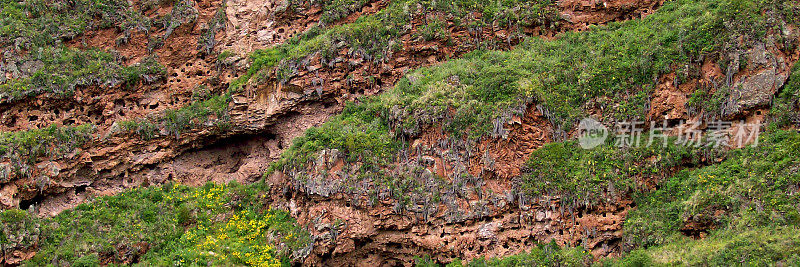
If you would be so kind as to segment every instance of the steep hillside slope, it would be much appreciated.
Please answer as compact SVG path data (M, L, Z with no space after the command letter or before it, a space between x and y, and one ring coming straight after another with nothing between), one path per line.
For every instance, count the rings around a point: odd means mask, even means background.
M344 102L359 95L372 94L392 85L405 71L481 48L507 48L528 35L549 35L572 29L584 29L587 25L642 16L661 4L657 1L625 2L583 7L569 2L529 1L488 4L470 1L450 4L404 1L390 3L361 1L345 4L337 2L197 2L189 1L133 3L133 13L124 13L127 2L110 2L94 9L81 9L90 2L77 2L73 6L41 5L48 8L39 12L31 2L14 8L34 21L28 31L58 23L75 25L75 29L46 31L27 42L26 34L4 36L5 44L20 43L22 47L8 45L10 78L5 84L10 95L1 107L5 117L2 130L16 132L8 135L6 146L25 152L6 152L0 202L7 208L39 204L39 213L53 215L84 200L87 195L108 195L127 188L173 180L198 186L208 180L248 182L258 178L294 137L340 110ZM73 127L83 127L75 137L28 130L47 128L53 123L71 133ZM53 62L40 59L39 47L50 49L63 60ZM263 30L274 31L269 39L246 41ZM289 40L286 44L266 50L254 50ZM10 26L25 23L10 16L7 22ZM26 64L40 67L14 72ZM67 72L48 77L58 67ZM59 12L66 12L68 18L54 17ZM91 13L71 14L77 10L87 10ZM103 21L91 21L95 17L108 18ZM236 143L220 147L213 143ZM100 77L82 75L100 72ZM43 153L56 147L57 153ZM273 74L271 66L280 63ZM64 61L73 65L63 69Z
M794 13L784 13L787 2L763 4L716 1L672 1L649 17L579 34L570 32L552 41L533 39L508 52L481 52L407 74L393 90L350 106L339 116L301 136L273 167L270 180L273 184L291 183L288 205L300 222L343 220L348 227L328 242L318 242L314 250L325 264L348 264L337 260L371 261L375 255L407 262L415 255L430 254L435 261L447 262L454 257L470 259L483 255L507 255L525 251L537 241L554 240L561 245L580 246L595 256L618 255L628 249L624 241L626 219L633 206L641 205L630 194L647 192L678 170L706 165L725 158L712 148L660 147L635 148L616 153L600 149L579 157L576 163L557 168L574 154L577 145L567 143L568 151L538 150L545 143L567 139L574 133L578 117L591 115L602 121L629 120L671 124L681 120L701 121L704 130L714 118L762 123L773 96L782 89L798 56ZM701 228L689 231L707 232L711 227L688 217L684 227ZM317 237L333 230L316 228L311 233ZM777 114L797 123L796 113ZM596 166L596 161L610 161L608 166ZM793 180L781 190L788 190L797 183ZM528 159L535 164L523 166Z
M443 264L502 265L575 265L795 263L798 238L798 143L800 74L798 40L800 5L793 1L684 0L592 1L292 1L21 1L3 0L0 42L3 47L0 88L0 206L8 210L0 213L0 264L61 265L301 265L322 266ZM580 120L589 116L610 128L620 121L640 121L643 127L698 122L697 132L711 134L714 120L732 121L731 128L761 123L765 132L755 147L689 146L671 141L648 146L616 147L614 134L596 149L582 149L578 141Z

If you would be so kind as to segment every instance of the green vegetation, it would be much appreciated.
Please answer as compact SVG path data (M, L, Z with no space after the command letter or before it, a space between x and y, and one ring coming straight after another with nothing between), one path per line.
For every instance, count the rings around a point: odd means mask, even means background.
M800 138L800 134L793 131L778 131L762 136L758 146L731 151L725 161L698 169L682 171L662 182L659 189L653 192L642 192L634 195L634 199L638 206L636 210L631 212L625 224L626 244L631 247L648 247L667 243L680 233L685 222L691 221L709 229L698 229L704 232L715 228L720 231L741 232L754 227L762 227L795 226L800 225L800 213L796 205L800 199L795 192L800 181Z
M478 267L501 266L586 266L592 263L594 257L580 247L572 248L565 248L559 247L555 242L544 244L539 244L528 252L503 258L491 259L479 258L471 261L465 264L458 260L446 265L448 267ZM441 266L434 262L428 257L417 258L416 266L421 267L428 267Z
M631 191L637 207L630 212L624 224L624 249L633 250L618 259L610 258L592 263L591 255L587 258L581 248L559 248L554 245L535 248L532 252L488 261L479 259L463 265L458 261L447 266L663 266L685 265L694 266L726 266L743 264L756 266L775 265L793 266L800 263L800 210L797 206L800 197L797 193L800 177L800 132L776 130L765 134L758 145L730 151L724 161L698 168L681 170L658 181L653 189L644 188ZM672 147L656 148L659 153L637 148L615 149L603 146L582 152L572 148L577 145L572 141L547 145L531 156L530 168L541 168L540 164L554 164L555 168L546 170L560 175L550 175L534 170L540 180L523 183L570 197L584 193L597 196L609 184L630 183L631 177L642 178L658 173L667 174L678 163L686 161L688 153ZM417 266L434 266L428 257L417 260ZM593 184L602 174L619 176ZM701 229L685 229L689 221ZM705 238L697 239L686 235L701 233ZM582 184L574 175L584 175L586 182ZM643 165L635 162L649 162Z
M413 18L418 17L426 20L430 17L436 17L434 24L443 27L443 20L451 20L457 26L473 28L488 27L496 23L504 28L523 25L538 25L557 20L557 14L552 8L552 1L546 0L479 1L477 0L439 1L406 0L391 2L388 7L373 15L360 17L353 23L326 28L323 23L277 47L254 53L251 57L252 62L267 62L271 64L252 64L247 76L242 77L240 83L247 82L253 75L259 73L256 83L272 74L273 67L278 66L275 77L280 80L288 80L303 58L319 53L326 62L332 62L340 51L348 51L352 55L359 56L368 61L379 62L401 48L399 37L412 31L408 26ZM355 7L361 7L365 1L341 0L327 2L323 20L335 20L353 11ZM470 12L482 12L482 17L473 21L460 21Z
M0 43L5 47L13 47L19 50L27 50L38 47L56 46L62 40L71 39L87 30L119 26L126 30L141 27L145 18L140 14L133 11L127 1L121 0L93 0L59 1L33 0L26 1L2 0L0 14Z
M705 149L676 145L674 138L666 141L662 138L653 138L652 145L647 145L650 139L644 135L639 146L616 148L611 142L590 150L581 148L576 141L550 143L532 153L527 164L528 173L523 174L522 186L526 193L532 196L551 195L561 196L564 202L582 205L613 199L634 191L648 190L646 186L655 184L671 174L670 170L680 167L698 165Z
M800 64L795 64L787 83L774 99L769 115L772 120L770 127L774 129L778 129L790 126L800 126Z
M326 140L330 136L340 136L341 140L358 139L360 135L371 136L371 140L395 140L417 135L432 125L441 125L447 134L478 139L484 136L498 134L496 125L501 125L512 115L520 115L526 104L537 103L554 126L567 132L579 117L584 116L585 103L596 102L595 106L603 109L607 119L625 119L642 118L657 75L672 71L674 66L698 62L703 57L721 57L722 45L734 37L755 38L774 25L758 19L762 9L778 8L792 3L782 1L758 3L724 0L706 1L678 0L668 2L654 14L642 19L596 28L589 32L567 33L552 41L533 38L510 51L473 52L460 59L452 60L437 66L422 68L408 74L392 89L381 95L364 99L322 126L312 130L291 147L277 164L273 165L273 170L292 170L302 176L309 165L308 159L326 149L337 149L371 164L395 157L395 152L384 147L405 147L404 143L388 146L381 142L363 142L355 152L339 143ZM254 55L253 69L275 66L307 45L284 47ZM344 129L345 123L349 129L363 129L355 133ZM372 151L373 158L366 157L364 151ZM592 155L576 155L575 157L592 157ZM390 168L384 164L376 169ZM370 21L368 17L358 21ZM654 166L642 166L647 170Z
M12 47L18 51L23 50L32 51L39 47L59 47L62 41L71 39L89 30L93 30L114 27L124 33L123 39L116 42L126 42L132 31L137 30L149 31L153 26L157 30L166 29L165 37L182 24L196 19L197 13L190 0L155 0L141 1L137 7L131 6L128 1L120 0L85 0L63 1L27 0L26 1L2 0L2 10L0 10L0 44L7 48ZM174 7L171 13L151 18L141 14L164 3L173 3Z
M281 171L299 181L327 171L321 162L333 154L344 156L342 190L354 192L357 181L371 198L387 191L403 208L421 196L435 199L441 191L462 194L455 189L471 177L422 177L422 167L397 164L409 146L406 141L440 124L447 136L443 141L464 141L466 147L487 136L499 136L506 121L535 104L556 128L556 136L569 132L588 107L601 110L605 121L643 118L658 76L675 71L682 82L697 74L691 68L710 58L726 65L728 52L742 50L753 40L763 39L767 32L782 33L786 23L797 23L798 5L790 0L672 0L645 19L596 27L588 32L563 34L556 40L529 39L511 51L475 51L460 59L410 72L390 91L349 104L341 114L299 136L269 171ZM623 195L632 197L636 205L624 222L624 258L603 260L599 265L645 266L659 264L714 265L800 264L800 209L800 133L779 129L796 123L800 85L800 67L795 67L788 84L782 89L771 112L776 121L758 145L723 153L706 148L690 148L656 141L654 145L615 149L610 142L592 150L581 149L574 140L548 144L532 154L520 179L514 181L527 196L558 195L569 205L590 205ZM265 199L269 189L264 183L216 185L210 183L198 188L170 184L128 191L115 196L99 198L52 218L40 219L18 209L1 212L0 246L29 247L38 236L38 252L29 265L87 265L137 263L144 265L284 265L308 248L313 239L284 211L270 209ZM319 53L325 62L331 62L342 50L378 63L400 47L399 37L412 31L406 27L416 15L430 21L413 33L426 40L446 39L449 22L470 28L545 25L555 20L550 1L429 1L417 0L393 1L388 8L350 24L326 28L330 24L358 10L366 0L324 1L322 24L278 47L253 53L249 73L231 83L229 92L212 98L206 87L197 89L190 105L145 118L120 122L120 128L149 139L162 135L179 135L201 124L227 128L230 93L249 82L261 82L270 75L285 82L306 57ZM106 17L89 2L74 1L66 4L42 3L42 8L55 8L67 15L36 15L34 6L12 2L3 12L1 44L20 39L30 50L30 57L43 65L28 77L7 81L0 89L13 98L44 92L70 93L76 86L134 84L163 75L163 68L152 62L126 67L118 65L111 51L41 48L93 27L96 17L115 25L134 17ZM91 125L75 127L59 127L0 134L0 159L16 162L14 172L23 172L40 157L61 155L75 150L91 137ZM463 265L459 260L448 266L575 266L591 264L592 257L581 248L560 248L553 243L536 246L530 252L500 259L477 259ZM711 90L702 89L692 96L689 105L715 114L728 93L725 86ZM181 0L182 6L156 22L169 32L192 18L192 7ZM34 25L73 21L75 27L40 29ZM17 33L8 28L31 19L32 26ZM474 21L457 20L469 12L481 12L481 18ZM92 6L83 13L62 9L82 4ZM418 266L433 265L430 258L419 258ZM200 44L213 44L213 29ZM232 56L225 51L218 58ZM307 3L292 1L290 6ZM686 236L705 236L697 240Z
M116 86L121 84L131 87L142 81L152 83L165 77L165 70L154 58L148 58L131 66L122 66L119 56L112 51L105 51L94 48L84 51L66 47L63 42L72 39L89 30L115 27L123 32L123 36L116 40L118 44L126 43L132 31L138 30L147 32L165 30L163 36L153 37L148 47L152 49L157 47L179 26L195 20L198 15L192 1L184 0L174 1L171 13L150 18L139 13L162 4L165 0L143 1L139 10L134 9L127 1L106 0L48 1L39 0L25 1L2 0L2 8L0 12L0 43L4 48L6 61L16 66L11 79L0 82L0 98L5 101L13 101L44 93L70 94L79 86Z
M192 266L221 265L277 266L290 261L292 252L306 248L311 241L307 232L299 228L287 212L268 208L264 198L268 189L262 184L244 186L234 183L224 185L207 184L197 188L168 184L163 186L131 190L112 197L101 197L48 219L36 219L19 210L4 211L0 216L4 230L26 227L40 230L39 252L26 264L36 266L52 264L61 265L91 265L132 262L145 266L175 264ZM17 245L16 243L0 243L6 245Z
M51 93L59 95L70 95L77 87L94 86L107 86L111 87L122 85L131 88L141 83L151 83L166 77L166 70L154 58L146 58L142 62L129 66L123 66L112 52L97 49L81 50L69 48L41 48L31 52L26 59L29 62L35 62L33 69L22 78L9 80L0 85L0 97L7 101L12 101L22 99L26 97L46 93Z
M284 169L284 167L303 166L316 158L316 152L325 149L336 149L347 155L347 162L360 162L364 163L361 167L364 174L380 172L381 167L394 161L394 155L400 147L399 142L387 135L388 127L380 123L380 120L369 116L356 116L360 114L371 114L362 110L363 106L356 106L350 105L343 111L342 116L336 116L320 127L310 129L302 136L295 139L292 145L279 160L271 166L273 170Z
M9 160L11 164L11 173L5 173L6 176L12 173L25 176L29 174L30 170L30 166L37 162L40 157L46 156L52 159L56 159L73 151L89 140L90 140L93 129L93 125L82 125L74 127L58 127L54 125L43 129L35 129L23 131L0 133L0 160ZM1 181L8 177L0 177Z
M687 237L677 237L674 241L663 246L645 250L635 250L621 259L608 259L597 265L612 266L673 266L677 265L690 266L726 266L737 265L760 266L795 266L800 264L800 249L800 230L795 226L788 227L757 227L749 229L716 231L704 239L697 240Z
M222 95L210 96L209 92L201 93L193 95L193 101L187 106L182 107L178 109L170 109L153 116L137 119L118 122L125 131L135 133L146 140L154 138L162 134L169 135L173 135L178 139L181 133L186 131L208 123L213 117L213 126L219 130L223 130L230 126L227 123L230 118L228 112L228 106L231 99L231 91Z

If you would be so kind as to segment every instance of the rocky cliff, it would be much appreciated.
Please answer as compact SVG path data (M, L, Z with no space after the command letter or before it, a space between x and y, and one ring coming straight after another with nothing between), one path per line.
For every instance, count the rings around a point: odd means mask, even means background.
M208 183L268 184L257 193L232 193L231 202L219 204L235 212L209 211L207 221L237 221L239 200L257 196L252 208L284 210L308 236L308 245L279 245L290 263L319 266L412 265L424 254L435 263L519 255L550 241L562 247L582 247L586 264L605 257L619 257L644 246L630 230L629 215L646 202L642 196L659 191L670 178L728 160L727 151L696 149L677 155L644 150L587 154L576 152L549 162L547 157L570 149L556 147L578 137L578 118L592 117L610 126L616 120L633 119L652 125L699 122L701 131L709 132L712 120L734 121L732 125L777 123L774 129L796 129L798 121L793 67L798 58L797 5L789 1L639 1L420 1L183 0L105 1L4 1L0 88L0 207L7 210L23 209L36 219L16 219L3 229L0 263L15 265L34 256L54 239L44 232L66 225L46 221L86 205L133 190L177 184L199 188ZM104 264L148 263L148 254L161 248L153 241L131 242L122 247L81 249L78 258L92 253ZM682 233L698 238L721 226L729 206L721 205L709 218L688 213L681 217ZM558 164L583 158L600 162L613 159L608 168L574 163L586 173L575 174ZM189 229L200 224L202 211L190 207L178 225ZM54 256L52 263L75 264L69 258ZM798 184L790 178L779 191ZM257 265L245 260L233 264Z

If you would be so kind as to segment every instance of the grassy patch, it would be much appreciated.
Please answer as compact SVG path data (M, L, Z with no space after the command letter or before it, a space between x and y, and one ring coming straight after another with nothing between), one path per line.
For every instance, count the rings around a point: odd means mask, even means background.
M62 40L70 39L90 29L106 28L118 25L124 27L132 29L138 26L144 18L141 14L131 11L132 7L124 0L89 0L67 1L54 1L36 0L28 1L2 0L2 10L0 10L0 44L6 47L11 46L20 49L29 49L35 47L54 46Z
M26 264L38 266L56 263L74 265L86 264L135 263L146 265L240 265L273 266L290 260L292 252L306 248L311 241L308 233L298 227L287 212L271 209L263 202L265 188L260 184L244 186L232 183L225 185L208 184L197 188L169 184L159 187L143 188L125 192L115 196L98 198L93 201L64 212L51 219L35 219L20 211L11 210L0 213L4 228L30 226L32 220L39 224L41 233L38 254Z
M760 266L792 266L800 264L800 249L800 230L796 226L764 227L755 227L750 229L717 231L705 238L699 240L681 236L676 238L671 242L665 245L644 250L636 250L619 259L606 259L595 265L602 266L725 266L737 265Z
M341 139L358 139L359 134L386 135L377 140L400 140L417 135L432 125L441 125L449 135L476 139L497 134L499 128L513 115L520 115L527 104L536 103L559 132L568 131L584 113L586 103L595 102L594 108L603 108L606 120L644 119L647 103L658 75L674 71L675 67L699 63L701 58L720 56L731 37L758 38L764 30L775 25L757 20L761 9L773 9L785 3L719 0L711 1L678 0L668 2L654 14L643 19L613 24L586 32L565 34L556 40L530 39L511 51L477 51L436 66L422 68L408 74L392 89L381 95L364 99L322 126L312 130L286 152L277 167L285 168L287 164L301 176L311 154L315 155L326 149L342 149L341 145L327 141L328 136L346 134ZM294 51L311 43L263 52L261 67L280 65L281 59L291 58ZM366 162L379 162L378 157L391 154L372 153L377 158L363 158L364 152L354 152ZM594 170L590 172L620 177L624 173L608 170ZM573 161L598 155L564 155ZM354 129L364 129L363 132L345 132L340 130L345 126ZM604 187L608 178L597 180L596 188ZM365 148L377 144L363 141ZM648 171L659 166L642 166ZM359 21L370 21L366 17Z
M537 25L557 20L557 13L552 9L553 1L547 0L479 1L475 0L445 1L404 0L391 2L388 7L372 15L361 17L352 23L333 27L326 27L323 23L277 47L254 53L251 57L254 62L272 62L272 64L252 64L248 75L242 80L247 81L253 74L260 73L260 78L272 75L273 67L277 65L278 69L275 73L277 79L285 81L292 76L294 71L301 64L301 59L316 54L322 55L323 62L332 62L338 55L340 51L346 51L367 61L380 62L401 48L399 37L411 32L413 28L409 26L413 17L420 16L425 19L432 18L428 23L435 27L426 26L423 34L432 39L443 34L435 30L445 28L444 21L462 18L475 11L482 14L481 18L462 26L473 28L487 27L496 22L504 28L522 25ZM345 16L367 1L340 0L325 2L325 10L322 21L332 21Z
M63 47L61 48L42 48L30 53L26 60L37 63L32 65L32 69L21 78L8 80L0 85L0 99L7 101L13 101L44 93L51 93L57 95L69 95L74 92L76 88L90 86L105 86L109 87L122 86L129 88L135 87L140 83L152 83L166 77L166 69L153 58L147 58L136 64L129 66L123 66L112 52L97 49L81 50Z
M225 129L229 127L228 120L229 122L228 106L231 99L231 92L211 97L208 94L196 95L195 100L188 105L180 108L167 110L154 116L118 122L125 131L139 135L143 139L148 140L163 135L174 135L177 139L184 132L212 122L212 126L219 130Z
M446 265L448 267L478 267L501 266L588 266L592 261L594 257L580 247L572 248L562 248L553 242L545 244L540 244L534 247L528 252L506 257L487 259L482 257L465 263L458 259ZM417 258L415 266L424 267L440 266L427 257Z
M719 163L698 169L682 171L661 183L660 188L653 192L643 192L633 196L639 208L631 212L625 224L625 235L626 245L630 247L645 247L663 244L679 233L687 220L705 224L709 229L723 229L742 230L758 226L787 226L800 224L800 212L796 205L800 199L796 193L800 180L800 160L796 156L800 151L800 134L792 131L777 131L761 137L761 141L757 147L750 147L730 152L727 159Z
M587 203L595 203L626 195L631 192L646 190L670 174L673 168L698 165L702 149L676 145L673 140L663 143L663 139L655 139L651 146L645 144L650 140L645 136L643 145L634 147L618 148L609 143L589 150L581 148L576 141L550 143L532 153L526 167L528 171L522 177L522 187L526 193L533 196L547 195L563 197L565 203L573 203L583 205Z
M0 179L1 181L13 174L27 176L30 172L31 166L36 163L39 158L46 156L51 159L55 159L74 151L86 142L90 140L93 129L93 125L84 125L73 127L58 127L54 125L47 128L13 132L6 132L0 133L0 159L10 161L10 169L6 170L1 170L4 175Z
M380 168L371 168L391 163L394 159L394 154L399 148L399 142L389 137L387 127L374 117L353 115L366 111L359 109L365 106L351 106L343 111L343 115L334 117L330 121L335 123L327 123L320 127L310 129L302 136L294 140L292 145L281 159L272 165L273 169L283 170L287 168L301 166L298 171L316 158L316 152L326 149L335 149L346 154L348 162L363 162L365 170L376 171Z

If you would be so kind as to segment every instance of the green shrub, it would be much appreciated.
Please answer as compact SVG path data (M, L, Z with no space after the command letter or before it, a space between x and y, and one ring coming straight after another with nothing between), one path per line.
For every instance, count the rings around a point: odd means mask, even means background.
M148 251L130 251L141 265L158 265L180 263L187 265L246 265L279 264L282 258L289 260L292 252L307 247L312 239L285 211L269 209L262 200L265 188L262 184L242 185L234 183L219 185L209 183L204 186L195 188L172 184L126 191L115 196L101 197L43 221L41 225L42 235L37 254L27 264L37 266L51 264L79 266L94 266L111 256L112 264L131 256L124 253L125 248L136 248L137 244L148 244Z
M309 56L320 54L326 62L330 62L343 50L368 61L379 62L383 60L392 52L400 47L400 37L412 30L407 27L411 18L421 14L431 14L437 17L421 30L428 39L438 38L442 39L449 34L446 30L446 19L463 17L472 12L482 12L481 24L490 25L497 19L502 18L505 24L534 26L559 19L550 0L481 1L473 0L447 1L426 1L414 0L392 1L389 6L373 15L363 16L352 23L330 27L326 25L341 18L362 7L368 1L358 0L337 0L322 2L325 9L321 19L323 23L277 47L255 52L251 57L252 63L248 74L241 83L245 82L258 72L270 72L276 67L277 80L287 81L302 60ZM290 1L290 9L303 5L305 1ZM503 25L509 27L513 25Z
M516 255L492 259L480 258L475 259L466 264L462 264L459 259L447 265L455 267L465 266L476 267L503 266L587 266L592 262L593 257L589 252L585 251L580 247L572 248L564 247L560 247L554 242L544 244L540 244L534 247L528 252ZM423 264L428 262L423 261L421 265L419 260L417 266L434 266Z
M210 92L206 93L198 92L192 97L196 99L186 106L176 109L170 109L154 116L136 119L121 121L119 123L122 129L127 132L136 134L146 141L162 135L162 130L168 135L174 135L177 139L184 132L198 127L204 125L213 119L213 125L219 130L224 130L227 126L226 122L229 120L228 107L231 97L231 92L210 97Z
M790 226L800 224L800 212L795 205L799 200L797 194L786 194L800 183L800 160L796 156L800 151L800 134L794 131L777 131L761 136L758 146L731 151L725 161L702 168L682 171L660 184L659 189L653 192L644 192L633 194L638 207L630 213L625 225L625 234L626 246L631 248L655 246L666 243L680 235L680 230L688 220L699 219L707 221L709 229L728 229L739 231L753 227L768 226Z
M532 153L526 166L528 172L522 175L522 189L531 196L552 195L561 196L565 203L573 203L581 205L588 203L596 203L626 195L630 192L643 190L647 190L647 183L658 182L670 175L670 170L680 166L690 166L698 164L702 157L701 149L677 145L672 138L665 145L656 138L652 145L646 145L650 138L643 136L644 144L635 147L617 148L609 142L593 149L583 149L574 141L550 143Z
M91 139L91 135L94 129L92 125L87 124L73 127L58 127L54 125L43 129L35 129L23 131L0 133L0 159L9 160L12 168L12 172L25 176L31 171L29 167L36 163L39 158L45 156L55 159L74 151L85 143Z
M153 58L147 58L136 64L129 66L122 65L111 52L97 49L80 50L66 47L56 48L47 47L39 49L36 53L30 53L26 60L40 62L42 66L23 78L12 79L0 84L0 101L14 101L45 93L51 93L55 95L71 95L78 87L97 86L104 86L113 87L119 85L123 85L130 88L142 83L152 83L166 77L166 69Z

